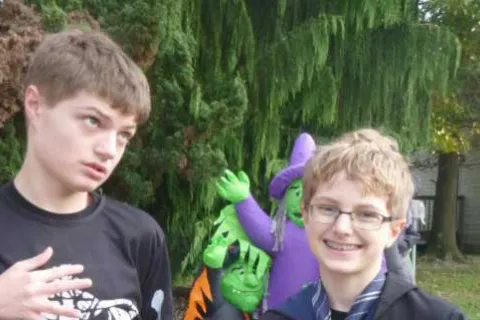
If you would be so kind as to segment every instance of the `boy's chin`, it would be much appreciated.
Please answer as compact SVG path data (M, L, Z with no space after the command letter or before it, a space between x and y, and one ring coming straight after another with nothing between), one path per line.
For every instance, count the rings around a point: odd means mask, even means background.
M363 269L358 263L343 261L345 262L339 262L337 261L333 262L329 261L329 262L320 264L325 268L328 269L329 272L337 274L348 275L353 275L362 273Z
M377 273L380 271L380 267L370 260L368 261L362 258L353 260L349 260L341 261L343 260L324 259L320 258L320 269L324 268L331 274L335 274L347 276L348 275L352 276L357 275L357 276L367 274ZM322 272L322 270L319 271Z
M92 181L77 181L76 183L74 182L71 184L73 192L80 193L85 193L85 192L89 193L94 191L101 187L102 183L100 183Z
M320 269L324 268L328 270L329 273L332 273L346 275L351 275L362 274L366 272L374 266L371 262L365 260L364 257L356 257L352 259L343 259L333 258L327 254L320 254L316 256L320 264Z

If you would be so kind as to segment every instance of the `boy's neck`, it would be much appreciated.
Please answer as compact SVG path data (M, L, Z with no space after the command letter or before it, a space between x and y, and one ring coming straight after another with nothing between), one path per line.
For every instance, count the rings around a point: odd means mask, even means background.
M338 311L347 312L349 311L357 298L377 275L381 268L381 260L378 264L378 268L370 268L363 273L349 274L336 273L329 270L324 266L320 265L320 277L322 284L326 291L329 299L330 308Z
M69 190L46 174L44 170L34 168L26 162L25 162L16 176L14 180L14 184L19 193L27 200L36 206L48 212L59 214L68 214L78 212L86 208L89 204L89 196L88 192L76 192Z

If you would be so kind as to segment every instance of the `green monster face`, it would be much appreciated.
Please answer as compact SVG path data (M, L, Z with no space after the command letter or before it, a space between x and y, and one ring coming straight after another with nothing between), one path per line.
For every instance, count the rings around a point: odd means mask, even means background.
M203 261L205 265L211 268L218 269L224 268L220 285L220 290L222 295L228 302L241 311L249 313L255 311L261 303L264 294L266 283L266 279L271 262L270 257L261 250L252 245L247 241L236 238L234 234L229 232L224 232L213 237L203 253Z
M241 311L249 313L255 311L261 303L264 293L271 263L271 259L265 252L251 244L239 221L238 221L234 205L229 205L222 210L219 217L215 223L217 228L208 245L203 253L203 261L206 266L216 269L224 269L220 283L220 290L222 295L228 302Z
M264 295L264 279L259 279L251 266L241 260L234 263L225 270L221 283L221 291L226 300L238 309L249 313L255 311L259 305Z
M301 202L303 194L303 185L301 179L297 179L292 182L289 186L285 194L286 208L286 212L287 216L293 223L302 228L304 227L304 223L303 218L301 212Z

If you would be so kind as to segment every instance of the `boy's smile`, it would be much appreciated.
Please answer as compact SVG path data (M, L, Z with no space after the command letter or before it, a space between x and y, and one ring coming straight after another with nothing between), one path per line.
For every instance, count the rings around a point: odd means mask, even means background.
M338 254L342 255L346 255L354 251L358 251L364 247L360 244L357 244L341 242L334 241L332 240L324 239L323 241L325 245L335 253Z

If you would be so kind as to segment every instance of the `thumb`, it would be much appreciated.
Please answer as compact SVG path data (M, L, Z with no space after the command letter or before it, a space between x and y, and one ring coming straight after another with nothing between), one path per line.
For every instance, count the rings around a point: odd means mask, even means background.
M218 194L222 197L224 198L228 198L227 197L228 192L225 189L221 184L217 182L216 185Z
M238 174L238 179L242 182L246 183L249 187L250 183L248 176L244 171L240 171Z
M37 269L45 264L49 261L53 254L53 250L51 247L47 247L43 252L31 258L20 261L17 264L19 267L27 271L31 271Z

